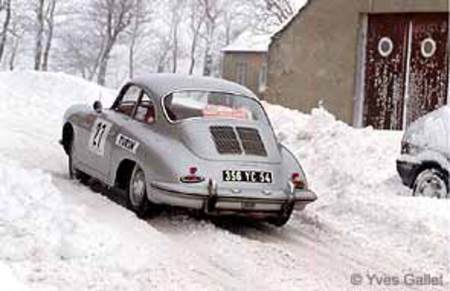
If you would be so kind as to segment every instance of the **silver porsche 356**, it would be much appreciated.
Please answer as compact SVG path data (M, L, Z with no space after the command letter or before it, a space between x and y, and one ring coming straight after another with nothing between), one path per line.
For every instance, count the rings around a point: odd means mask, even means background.
M111 108L103 109L99 101L95 102L93 108L85 105L74 105L65 112L61 143L69 158L69 171L72 178L79 178L83 175L91 177L125 194L129 208L142 217L151 212L152 208L158 204L196 209L212 216L244 216L282 226L289 220L293 209L303 210L307 204L316 200L316 195L310 190L301 166L291 152L278 142L264 110L257 98L251 91L235 83L213 78L183 76L170 74L156 74L132 80L123 86Z

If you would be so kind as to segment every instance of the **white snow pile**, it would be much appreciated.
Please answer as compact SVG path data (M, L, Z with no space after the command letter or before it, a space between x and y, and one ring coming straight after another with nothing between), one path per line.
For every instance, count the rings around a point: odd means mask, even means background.
M65 228L64 223L65 211L61 195L51 182L50 175L43 175L42 171L38 170L31 171L23 169L12 163L4 162L0 166L0 243L2 247L0 249L0 259L11 261L23 260L29 258L34 258L38 259L56 253L61 241L61 233Z
M265 105L280 140L288 146L298 157L306 172L312 187L318 194L319 199L308 207L304 214L304 220L335 230L341 239L348 237L355 237L364 245L371 245L381 253L388 251L393 257L402 255L411 257L416 264L403 267L413 267L417 270L434 270L450 274L450 201L416 197L411 197L411 190L403 186L397 173L395 163L400 151L402 132L373 130L372 128L355 129L337 120L323 108L315 109L310 114L304 114L278 106Z
M120 290L140 290L147 286L160 290L176 290L180 286L187 285L189 290L202 289L202 284L188 277L191 270L182 262L177 262L178 252L170 249L171 242L123 209L114 209L115 213L125 225L110 221L111 225L106 224L93 217L86 208L69 202L55 186L50 175L38 170L23 169L14 163L1 158L0 173L0 256L0 279L11 288L4 290L26 290L21 281L25 281L32 290L110 290L116 288Z

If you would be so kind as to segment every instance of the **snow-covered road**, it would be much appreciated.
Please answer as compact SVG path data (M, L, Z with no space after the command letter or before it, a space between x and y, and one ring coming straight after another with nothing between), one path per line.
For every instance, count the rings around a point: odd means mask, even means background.
M324 110L318 109L308 115L271 105L266 106L279 138L299 157L319 198L302 213L295 213L288 225L280 229L264 224L226 222L214 223L194 219L182 214L165 213L148 221L140 221L128 210L84 186L68 179L66 158L58 143L63 112L71 103L90 102L102 95L103 103L109 103L115 93L78 79L61 74L17 72L0 74L0 244L0 277L2 282L11 282L11 290L25 290L26 286L31 290L415 290L449 290L450 282L450 201L410 197L410 191L403 187L395 171L395 160L399 151L401 133L374 131L370 129L355 130L336 120ZM408 274L443 276L444 286L427 286L411 285L389 286L387 279L381 283L374 279L370 282L369 275L379 278L403 277Z

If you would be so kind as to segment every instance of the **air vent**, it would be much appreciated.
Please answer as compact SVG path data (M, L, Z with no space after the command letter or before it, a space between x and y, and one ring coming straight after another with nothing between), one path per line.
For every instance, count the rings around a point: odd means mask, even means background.
M224 126L211 126L210 129L217 151L221 154L243 154L241 149L235 132L232 127Z
M263 143L261 137L257 129L252 128L238 127L237 130L240 139L245 152L247 155L266 156L267 156L267 152Z

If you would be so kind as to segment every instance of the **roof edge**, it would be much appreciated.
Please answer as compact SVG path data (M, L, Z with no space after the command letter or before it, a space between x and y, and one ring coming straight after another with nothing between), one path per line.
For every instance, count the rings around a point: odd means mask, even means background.
M310 5L313 0L307 0L307 1L303 6L299 8L297 12L292 15L286 22L282 24L280 28L274 33L273 33L271 37L271 41L269 46L272 45L274 39L277 39L281 33L282 34L286 29L288 29L294 20L298 17L299 17L302 12Z

